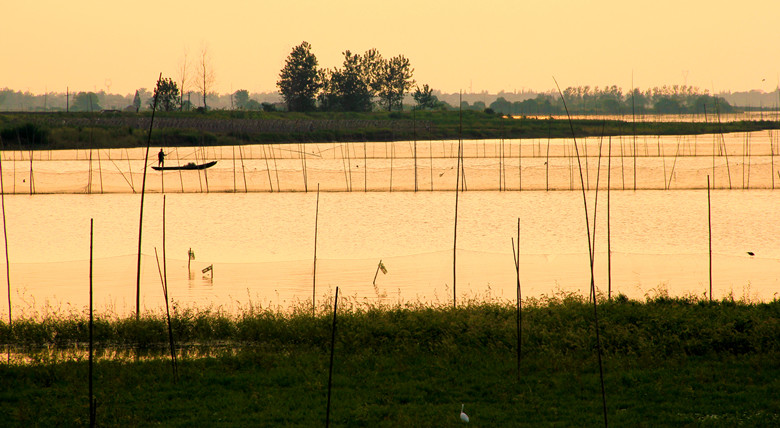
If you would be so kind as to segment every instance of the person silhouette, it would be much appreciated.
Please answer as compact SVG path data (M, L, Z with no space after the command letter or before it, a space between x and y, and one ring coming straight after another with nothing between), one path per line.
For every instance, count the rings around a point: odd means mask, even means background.
M164 167L164 162L165 154L162 148L161 148L159 153L158 154L158 166L162 167L163 165Z

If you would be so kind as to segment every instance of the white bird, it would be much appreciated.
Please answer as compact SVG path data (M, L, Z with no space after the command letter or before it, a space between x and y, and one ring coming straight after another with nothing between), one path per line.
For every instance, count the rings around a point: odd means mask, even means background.
M463 408L464 410L464 405L462 404L460 415L460 417L461 421L467 423L469 422L469 418L467 414L464 413Z

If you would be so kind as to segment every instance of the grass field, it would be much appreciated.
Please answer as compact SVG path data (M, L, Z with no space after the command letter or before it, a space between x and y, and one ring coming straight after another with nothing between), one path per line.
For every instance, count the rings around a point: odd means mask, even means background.
M156 115L151 140L152 146L205 146L277 143L432 140L459 139L487 139L570 138L572 134L568 120L547 118L509 118L495 114L473 111L446 111L343 113L314 112L310 113L221 111L207 113L183 112L160 113ZM146 146L151 118L150 113L4 113L0 114L0 136L3 148L40 150L71 149L120 148ZM615 116L610 119L575 119L572 123L576 137L627 135L683 135L743 132L780 128L780 123L768 120L688 122L631 121L631 117Z
M346 301L340 302L337 322L331 414L333 426L458 426L461 403L474 426L599 426L604 424L592 305L577 296L561 296L524 302L522 358L517 376L516 311L510 302L471 302L457 308L423 305L380 307ZM99 316L94 328L98 359L93 375L99 426L319 426L325 423L332 314L324 305L315 316L304 306L285 311L253 307L238 315L213 310L177 310L173 316L173 331L178 344L178 383L173 378L164 316L148 313L139 320ZM621 297L599 305L608 419L611 426L777 426L780 422L780 302L756 303L725 301L713 302L660 296L641 303ZM0 341L8 346L9 359L25 354L28 364L0 364L0 409L6 426L76 426L88 424L87 320L84 314L72 314L41 320L26 319L0 325Z

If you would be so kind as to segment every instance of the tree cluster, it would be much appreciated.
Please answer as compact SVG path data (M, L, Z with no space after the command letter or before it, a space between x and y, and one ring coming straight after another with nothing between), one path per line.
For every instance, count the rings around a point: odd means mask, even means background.
M723 98L711 96L708 91L701 91L695 87L677 85L657 87L643 91L637 88L624 94L622 89L614 85L604 88L584 86L578 87L569 87L562 91L569 112L573 114L645 114L649 113L662 114L709 114L734 112L734 108ZM488 107L499 113L517 115L548 115L565 113L564 105L558 93L538 94L535 98L511 103L501 96Z
M401 109L404 96L415 83L413 79L413 69L408 59L401 55L385 60L376 49L369 50L362 54L355 54L348 50L343 52L344 60L341 68L319 69L318 62L310 44L305 41L293 48L280 73L277 85L289 111L312 111L317 109L329 111L371 111L375 106L388 110Z

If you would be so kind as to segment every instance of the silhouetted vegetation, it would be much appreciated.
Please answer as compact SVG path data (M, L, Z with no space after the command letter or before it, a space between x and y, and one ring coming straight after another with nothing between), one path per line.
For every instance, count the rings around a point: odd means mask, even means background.
M601 413L591 305L583 297L565 295L523 302L522 360L517 378L515 308L510 302L470 301L458 307L415 304L392 306L373 305L348 299L340 300L334 362L332 421L337 426L457 426L461 402L475 425L508 426L599 426ZM324 419L331 325L327 300L313 317L310 302L287 312L253 306L233 316L220 310L174 310L171 321L180 352L178 363L179 381L174 383L166 354L167 330L164 314L143 314L140 319L96 316L94 327L96 347L95 387L99 426L183 425L219 424L229 426L317 426ZM617 426L776 426L779 419L775 397L780 375L780 342L777 335L780 307L777 301L757 304L726 299L714 302L661 295L637 302L620 295L612 301L599 299L609 420ZM25 354L28 364L0 364L0 408L5 426L83 425L87 415L85 343L88 337L88 321L83 313L49 317L45 320L19 319L12 328L0 321L0 343L11 345L9 355Z
M722 97L713 97L706 91L701 91L697 88L686 86L675 86L654 87L643 92L637 88L625 95L620 87L614 86L604 88L578 87L568 87L562 92L569 110L573 114L591 114L614 115L639 114L704 114L731 113L736 110ZM501 96L488 107L497 112L514 115L557 115L566 114L558 93L538 94L535 98L511 103Z

